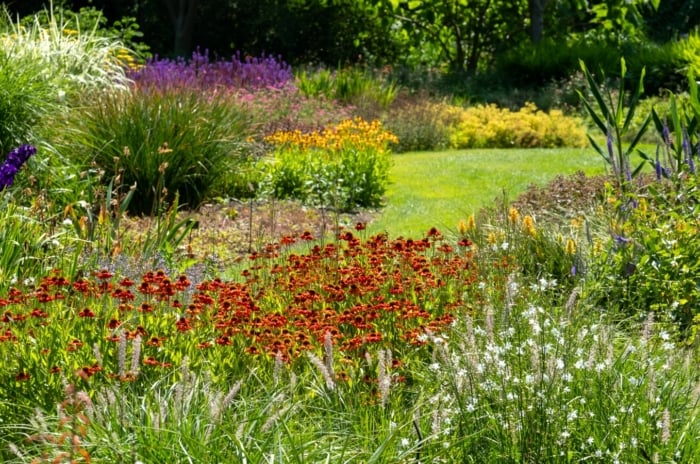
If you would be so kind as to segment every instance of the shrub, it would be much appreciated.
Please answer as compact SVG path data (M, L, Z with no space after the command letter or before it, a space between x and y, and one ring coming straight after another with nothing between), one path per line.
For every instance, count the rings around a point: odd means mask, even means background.
M679 40L672 45L672 49L674 54L680 62L683 71L687 72L692 70L695 76L700 76L700 31L696 30L685 38Z
M462 111L461 108L442 102L434 102L423 98L418 100L404 101L393 105L384 118L384 124L398 139L398 143L392 147L395 152L444 149L450 145L450 135L451 127L458 121Z
M549 113L540 112L533 104L528 104L517 112L501 109L493 105L479 105L466 109L463 113L450 138L452 146L456 148L502 148L515 147L526 148L541 147L545 148L566 146L573 147L585 146L586 140L582 121L577 118L566 116L560 111L554 110Z
M237 169L237 163L243 155L243 145L249 133L249 123L246 113L225 96L214 93L206 94L195 88L165 90L143 89L127 92L113 92L96 95L94 100L86 102L86 109L71 115L67 122L66 137L56 142L57 149L82 166L96 166L105 173L104 179L108 182L116 178L126 187L134 186L135 192L127 210L135 214L154 214L179 196L179 203L194 208L210 197L226 176Z
M277 198L295 198L305 202L342 211L351 211L358 207L379 207L388 182L389 154L388 145L397 139L383 128L379 121L367 122L358 117L341 123L331 129L305 134L298 131L276 133L266 138L267 142L276 145L274 160L269 166L267 182L272 195Z

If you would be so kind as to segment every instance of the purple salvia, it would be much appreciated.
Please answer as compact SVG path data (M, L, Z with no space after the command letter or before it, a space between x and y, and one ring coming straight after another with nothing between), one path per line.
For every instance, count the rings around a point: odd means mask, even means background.
M693 159L693 154L691 145L689 135L686 128L684 126L683 131L683 140L682 144L684 153L686 157L686 161L688 165L690 173L695 174L695 168Z
M629 160L630 159L626 158L623 161L626 181L627 180L629 183L632 179L632 175Z
M617 179L621 173L621 169L617 165L613 145L613 138L612 131L609 125L606 138L606 144L607 148L612 171Z
M0 167L0 190L4 190L6 187L11 186L17 173L22 166L30 157L36 153L36 148L30 145L25 144L11 151L7 156L5 160Z
M662 131L664 143L668 146L672 146L672 143L670 134L670 130L666 121L665 120Z
M656 178L657 180L661 180L663 172L663 170L659 157L659 152L657 147L656 159L654 165L655 172L656 174Z

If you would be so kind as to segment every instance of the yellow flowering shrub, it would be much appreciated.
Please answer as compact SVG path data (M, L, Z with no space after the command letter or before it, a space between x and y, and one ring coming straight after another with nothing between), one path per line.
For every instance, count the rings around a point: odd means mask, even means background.
M450 137L452 148L502 148L515 147L524 148L581 147L586 146L587 142L583 120L578 118L567 116L558 110L553 110L548 113L538 110L534 104L529 103L516 112L504 109L492 104L475 106L463 110L460 119L454 127Z
M273 158L268 166L266 179L271 193L275 198L293 198L308 203L340 210L347 211L360 207L376 207L380 205L388 182L388 172L390 164L390 144L397 142L396 136L384 129L379 121L368 122L359 117L343 121L335 126L324 130L305 133L298 131L279 131L263 139L274 147Z

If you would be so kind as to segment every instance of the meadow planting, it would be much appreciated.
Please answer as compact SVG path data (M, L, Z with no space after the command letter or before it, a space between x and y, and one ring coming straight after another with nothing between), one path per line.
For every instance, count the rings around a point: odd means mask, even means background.
M383 75L357 70L294 70L277 56L214 58L199 50L188 59L140 59L122 44L58 18L26 28L7 19L0 26L0 147L5 157L0 166L0 460L10 463L308 462L433 463L687 463L700 458L700 382L696 334L700 325L697 240L700 101L692 77L687 95L672 96L639 119L639 93L607 90L583 68L591 97L584 104L592 129L603 132L588 139L609 171L586 204L562 214L563 202L544 194L534 203L484 205L480 214L456 214L452 227L433 227L414 237L395 236L391 229L370 235L366 220L351 220L361 213L381 214L393 165L401 163L402 151L443 149L494 148L494 157L532 148L579 147L586 142L586 123L581 115L527 106L514 110L410 94ZM274 232L284 201L323 219L323 227L300 230L295 223L255 241L254 211L265 209L267 227ZM206 217L193 214L214 206L223 217L216 246L201 239ZM246 226L241 237L228 230L234 218ZM429 183L431 172L415 172Z

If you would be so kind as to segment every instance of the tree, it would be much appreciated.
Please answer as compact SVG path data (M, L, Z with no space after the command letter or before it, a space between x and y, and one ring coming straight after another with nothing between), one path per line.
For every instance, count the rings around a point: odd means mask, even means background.
M548 0L528 0L530 23L530 36L532 43L537 43L542 39L545 25L545 12Z
M445 0L403 1L387 0L383 3L396 20L398 25L409 39L415 51L426 48L434 50L436 62L445 62L451 71L459 73L475 73L501 44L518 40L524 29L524 5L522 1L488 0Z
M163 0L166 5L170 20L173 27L174 42L173 43L173 50L175 55L187 55L191 53L192 49L193 28L195 23L195 17L197 0Z

